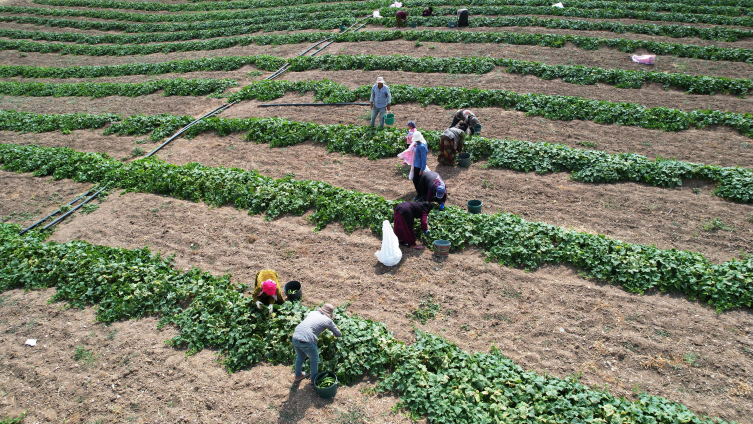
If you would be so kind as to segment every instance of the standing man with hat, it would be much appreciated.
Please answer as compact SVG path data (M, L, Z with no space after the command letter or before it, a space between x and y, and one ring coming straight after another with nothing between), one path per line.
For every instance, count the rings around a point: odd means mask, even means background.
M296 327L292 339L293 346L296 353L294 382L300 382L306 377L301 370L306 357L310 359L310 376L311 384L314 384L318 371L318 367L319 357L317 344L318 340L318 335L326 329L328 329L337 337L341 337L342 333L333 322L334 316L334 306L328 303L315 311L309 312L305 319Z
M370 100L372 113L371 114L371 127L374 127L376 118L379 113L380 116L380 128L384 128L385 115L386 111L390 111L391 103L391 94L388 86L385 85L383 77L378 77L377 82L372 88Z

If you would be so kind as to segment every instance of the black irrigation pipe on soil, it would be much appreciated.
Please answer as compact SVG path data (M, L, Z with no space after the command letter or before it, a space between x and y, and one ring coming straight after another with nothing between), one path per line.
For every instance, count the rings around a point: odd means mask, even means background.
M163 143L148 154L144 157L149 157L153 155L162 148L181 135L186 131L199 122L204 119L211 116L221 112L227 109L237 103L239 101L233 101L233 102L225 104L217 108L198 118L184 127L177 131L174 135L169 138Z
M28 231L36 227L43 222L55 215L61 212L61 208L58 209L28 227L22 230L18 235L22 235ZM68 202L69 206L73 204L89 194L92 191L90 190Z
M282 104L261 104L256 107L264 107L285 106L346 106L350 105L365 106L370 106L370 103L286 103Z
M288 62L264 80L272 80L278 77L288 70L290 63ZM330 37L320 41L310 47L303 52L298 55L300 57L304 56L308 52L314 48L322 43L333 39L335 36L334 35ZM313 56L335 42L334 40L327 43L327 44L310 55L309 57ZM360 19L352 25L340 33L342 34L348 31L360 22ZM365 23L351 32L355 32L367 24L366 23ZM362 19L369 18L367 17Z
M60 217L55 220L44 227L43 231L48 229L53 226L62 221L84 205L92 200L99 195L102 191L106 190L106 187L102 187L101 189L91 196Z

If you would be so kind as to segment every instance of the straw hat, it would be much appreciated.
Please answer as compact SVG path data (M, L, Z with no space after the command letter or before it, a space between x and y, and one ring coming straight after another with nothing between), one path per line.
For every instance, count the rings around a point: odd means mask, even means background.
M380 83L384 84L385 82L383 78L384 77L378 77L376 82L378 83L376 84Z
M334 314L334 306L328 303L322 306L322 307L318 309L319 312L333 320Z

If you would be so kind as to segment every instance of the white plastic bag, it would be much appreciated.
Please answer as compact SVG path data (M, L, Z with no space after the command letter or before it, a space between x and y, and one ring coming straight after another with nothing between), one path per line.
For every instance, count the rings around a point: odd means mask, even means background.
M373 13L373 18L382 18L382 16L380 14L379 10L375 10Z
M634 55L631 57L633 62L644 64L654 64L656 55Z
M552 6L552 7L563 8L564 8L564 7L563 3L559 2L553 5Z
M415 167L411 166L408 179L412 181L414 176L414 168ZM423 170L424 173L429 172L431 172L431 170L428 166L428 163Z
M393 266L398 264L403 256L399 246L399 242L388 220L384 220L382 229L383 233L382 247L380 251L374 253L379 261L386 266Z
M402 7L402 3L400 2L396 2L392 4L388 7L394 8L397 8Z

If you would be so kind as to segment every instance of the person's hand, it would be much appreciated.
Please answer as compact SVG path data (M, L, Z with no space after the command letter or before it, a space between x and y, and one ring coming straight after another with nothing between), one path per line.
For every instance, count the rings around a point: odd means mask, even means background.
M440 204L439 208L441 212L442 210L443 212L445 205L444 203L440 203Z
M423 175L423 171L419 171L419 176L422 176Z
M391 106L389 104L386 106L386 110L389 111L391 110Z
M374 104L372 101L370 104L370 108L373 109L374 105Z
M257 309L262 309L262 305L261 301L256 301L256 305Z
M271 315L273 312L273 304L271 304L268 306L268 310Z
M429 231L430 230L426 230L425 232L424 230L424 234L428 235Z

